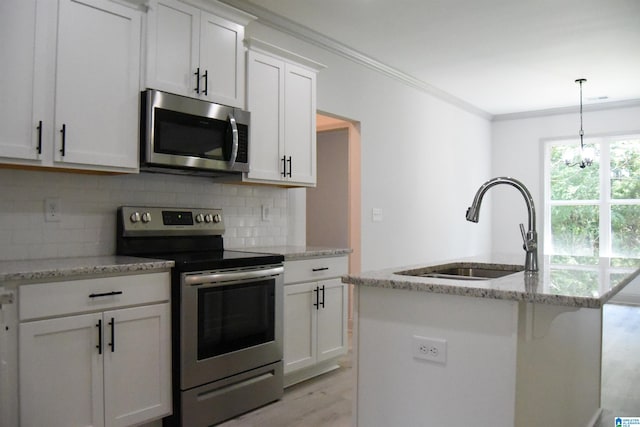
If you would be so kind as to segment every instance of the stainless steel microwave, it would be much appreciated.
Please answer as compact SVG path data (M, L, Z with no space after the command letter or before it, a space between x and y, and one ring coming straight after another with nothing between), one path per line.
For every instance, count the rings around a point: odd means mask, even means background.
M249 137L250 113L241 109L176 95L151 89L142 92L141 98L140 155L140 170L170 173L216 175L217 173L249 172Z

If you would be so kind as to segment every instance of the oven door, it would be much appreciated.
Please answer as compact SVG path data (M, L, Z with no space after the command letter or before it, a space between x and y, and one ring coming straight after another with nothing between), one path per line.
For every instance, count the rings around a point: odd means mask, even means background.
M283 265L272 265L258 267L187 273L181 274L181 389L185 390L282 360Z

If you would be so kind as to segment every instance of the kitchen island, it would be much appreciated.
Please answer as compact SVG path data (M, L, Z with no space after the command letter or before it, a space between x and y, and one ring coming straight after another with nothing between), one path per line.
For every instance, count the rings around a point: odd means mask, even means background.
M502 426L590 426L596 423L600 413L601 352L602 343L602 305L640 274L640 260L578 257L545 258L536 274L518 272L499 278L482 280L423 277L420 273L439 263L387 269L343 277L344 282L356 285L354 354L357 375L356 422L357 426L418 425L424 426L451 425ZM494 256L455 260L470 263L485 263L496 266L522 264L522 256Z

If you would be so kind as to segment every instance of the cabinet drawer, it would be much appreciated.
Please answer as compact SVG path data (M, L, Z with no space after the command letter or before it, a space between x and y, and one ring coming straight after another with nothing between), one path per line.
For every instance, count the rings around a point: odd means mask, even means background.
M125 306L170 301L170 276L167 271L158 273L140 274L45 283L23 285L19 287L19 316L20 320L32 319L103 310Z
M309 281L313 281L339 277L348 273L348 256L334 257L314 258L292 261L285 261L284 266L284 283L287 284Z

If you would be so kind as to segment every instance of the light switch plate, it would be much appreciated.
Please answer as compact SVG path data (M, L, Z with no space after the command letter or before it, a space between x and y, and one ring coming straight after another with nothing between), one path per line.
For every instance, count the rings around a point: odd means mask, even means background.
M383 210L380 208L372 208L372 221L375 222L382 222L383 220Z

